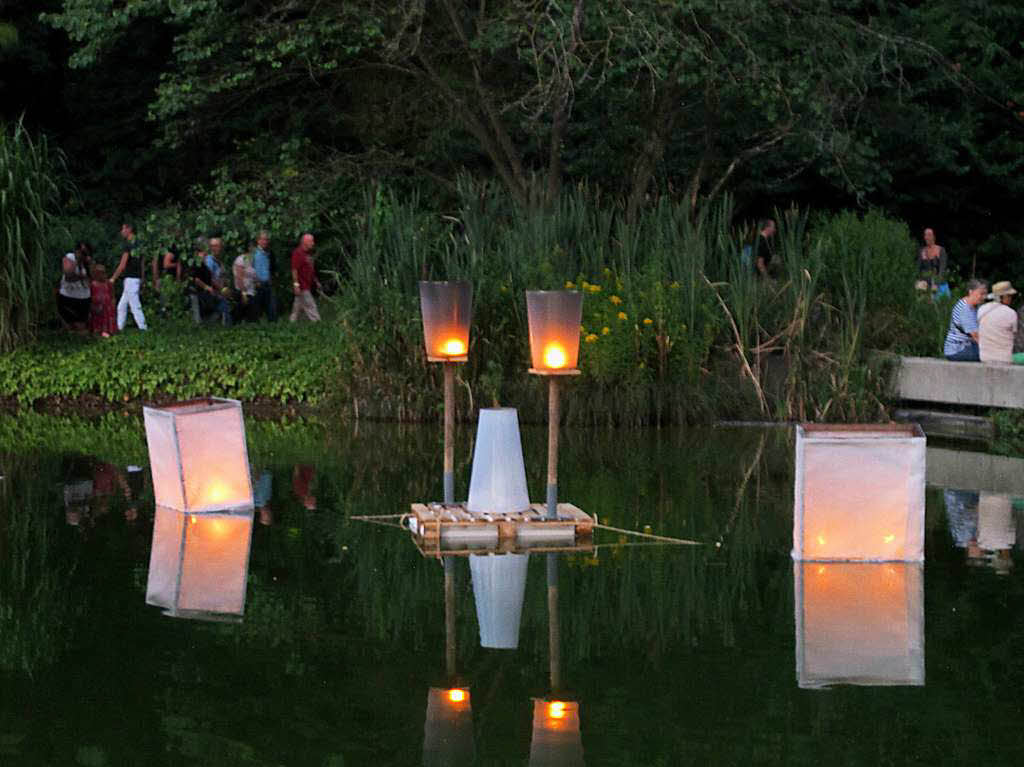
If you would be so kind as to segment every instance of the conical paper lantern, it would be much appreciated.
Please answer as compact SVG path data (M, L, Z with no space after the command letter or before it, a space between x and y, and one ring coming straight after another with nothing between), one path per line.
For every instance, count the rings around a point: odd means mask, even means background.
M582 310L582 294L574 291L526 291L532 372L542 374L554 374L575 372L578 366L578 359Z
M832 563L794 562L794 583L796 635L796 664L798 684L803 688L817 688L841 684L873 686L922 686L925 680L924 653L923 568L920 563Z
M480 409L467 507L467 511L482 513L509 513L527 510L530 505L527 487L525 469L516 409L511 408Z
M529 555L505 554L501 555L473 555L469 557L481 646L486 648L503 649L516 649L518 645L519 631L524 599Z
M472 290L469 281L435 282L421 281L420 285L421 311L426 351L429 361L465 361L468 353L471 318Z

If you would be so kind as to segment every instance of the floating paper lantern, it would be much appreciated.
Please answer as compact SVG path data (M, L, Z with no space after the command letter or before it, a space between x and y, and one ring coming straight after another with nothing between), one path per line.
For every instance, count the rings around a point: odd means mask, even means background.
M547 375L570 374L577 373L580 331L580 324L582 316L582 294L574 291L526 291L532 367L530 372Z
M147 588L146 603L162 607L173 616L207 618L243 616L244 610L253 518L252 510L196 514L158 507L155 516Z
M468 352L471 317L472 291L471 283L467 281L435 282L423 281L419 283L423 329L427 356L429 361L466 361Z
M144 407L144 419L156 502L158 506L191 512L249 507L254 504L241 404L235 400L205 398L159 408Z
M469 512L503 514L528 510L530 506L517 412L515 408L486 408L479 411L479 415L467 506Z
M534 699L533 726L529 762L529 767L583 767L584 761L579 716L579 703L570 701Z
M475 750L470 691L466 688L431 688L428 693L427 711L424 732L423 767L468 767L475 763Z
M794 562L794 585L796 633L796 668L798 684L803 688L817 688L841 684L875 686L905 685L920 686L925 684L924 649L923 567L920 563L876 563Z
M476 611L479 627L481 647L499 649L516 649L518 645L519 631L524 600L529 555L511 554L489 555L473 555L469 557Z
M919 426L898 424L877 426L806 424L797 427L794 505L793 558L801 560L923 561L925 490L925 438Z

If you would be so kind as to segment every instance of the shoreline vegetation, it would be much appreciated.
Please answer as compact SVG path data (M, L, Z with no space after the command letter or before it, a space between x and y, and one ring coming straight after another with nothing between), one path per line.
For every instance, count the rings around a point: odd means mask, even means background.
M879 212L816 214L794 208L778 212L771 280L760 279L742 255L753 229L736 225L728 197L693 214L688 205L659 199L629 223L622 207L581 186L564 193L556 204L525 214L492 185L466 185L458 215L439 215L417 199L403 200L383 190L367 198L365 213L325 242L318 269L334 294L320 298L325 320L317 325L287 323L196 327L182 313L160 320L153 294L143 298L154 319L148 333L130 329L111 340L49 332L7 354L0 376L0 400L10 407L38 407L59 412L96 411L209 395L233 397L273 412L340 413L346 417L416 422L440 418L441 370L424 359L417 284L420 279L468 279L474 287L470 361L458 367L458 417L495 404L517 406L525 422L544 420L544 389L529 375L524 290L573 288L584 293L580 378L569 387L563 416L569 423L633 426L706 423L717 420L804 420L869 421L887 418L885 367L870 361L869 350L932 355L941 347L949 305L915 292L914 242L906 225ZM279 260L290 240L276 238ZM147 242L154 247L161 233L150 231Z

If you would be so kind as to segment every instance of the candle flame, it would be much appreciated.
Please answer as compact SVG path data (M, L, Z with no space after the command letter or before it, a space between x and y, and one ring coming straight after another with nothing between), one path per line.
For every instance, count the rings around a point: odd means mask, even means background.
M887 543L892 543L895 539L895 535L891 534L887 534L889 535L884 536L884 542Z
M559 701L555 701L548 704L548 716L553 719L561 719L565 717L566 713L566 703Z
M826 543L826 539L823 535L819 535L817 538L817 543L823 547Z
M557 343L550 343L545 347L543 357L545 365L549 368L554 369L564 368L567 363L567 356L563 347Z
M466 344L460 339L455 338L445 341L440 352L445 356L461 356L466 354Z
M450 701L454 703L460 703L466 700L467 694L465 690L461 689L452 689L448 691L447 696Z

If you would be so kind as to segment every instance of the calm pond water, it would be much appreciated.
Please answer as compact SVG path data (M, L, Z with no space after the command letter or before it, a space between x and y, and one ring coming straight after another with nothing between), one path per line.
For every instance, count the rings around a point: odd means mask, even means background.
M945 764L1024 764L1024 583L1019 569L1021 510L1012 500L1024 471L976 455L944 451L950 485L929 471L924 569L897 565L797 567L791 562L793 443L788 431L726 428L652 432L563 431L560 496L615 526L704 541L701 547L628 546L616 533L599 533L597 550L558 557L559 690L551 691L546 556L530 555L517 650L482 649L467 559L455 561L453 657L446 658L444 567L419 553L404 531L352 520L353 515L395 514L441 495L439 431L429 427L249 423L249 451L261 507L252 519L244 616L239 623L172 618L146 602L155 509L147 459L140 420L113 415L96 422L28 416L0 418L0 763L7 765L423 765ZM523 427L530 494L542 501L546 443L544 429ZM472 432L459 431L457 496L467 494ZM445 690L466 689L459 713L446 715ZM545 761L545 746L569 748ZM556 711L534 699L569 702ZM852 676L869 684L830 686Z

